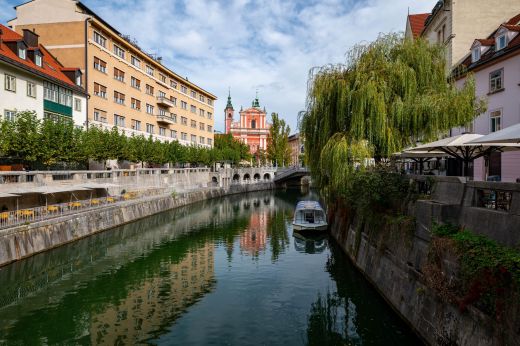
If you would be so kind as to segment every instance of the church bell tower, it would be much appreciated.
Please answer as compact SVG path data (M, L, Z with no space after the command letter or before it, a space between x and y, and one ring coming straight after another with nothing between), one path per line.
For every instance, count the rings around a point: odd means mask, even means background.
M228 134L230 133L231 125L233 121L234 111L233 106L231 100L230 91L229 91L227 104L225 110L224 109L225 115L225 133Z

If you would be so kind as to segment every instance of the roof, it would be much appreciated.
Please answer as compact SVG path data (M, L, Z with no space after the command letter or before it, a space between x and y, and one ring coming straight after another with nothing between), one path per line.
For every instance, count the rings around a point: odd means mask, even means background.
M319 202L315 201L301 201L297 203L296 210L308 209L319 210L323 210Z
M510 126L499 131L493 132L485 136L479 138L472 142L479 144L488 144L492 143L504 145L514 144L519 145L520 141L520 124L516 124L511 126Z
M71 69L65 69L47 49L41 44L37 47L42 53L43 59L42 67L37 65L27 57L26 59L22 59L6 45L6 42L14 42L23 41L23 36L5 26L0 23L0 29L2 32L0 43L0 60L2 60L25 70L38 75L43 78L49 79L62 85L83 93L86 93L83 89L79 87L64 74L64 71L67 71Z
M411 30L413 35L413 39L419 37L425 26L426 19L428 18L430 14L428 13L420 13L422 14L418 14L408 15L408 20L410 24Z
M454 70L456 74L455 77L459 78L464 76L466 72L485 66L499 59L503 59L520 49L520 34L517 34L512 40L508 42L507 46L499 51L495 51L495 35L501 28L505 28L508 30L516 32L520 32L520 14L518 14L506 22L497 27L486 39L477 39L483 46L490 47L487 51L483 52L479 60L473 63L471 55L468 55Z

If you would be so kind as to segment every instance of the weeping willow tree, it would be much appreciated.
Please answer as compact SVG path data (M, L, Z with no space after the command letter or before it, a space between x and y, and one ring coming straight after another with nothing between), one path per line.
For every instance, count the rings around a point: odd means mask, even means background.
M474 80L469 77L463 87L457 87L452 80L446 80L446 67L444 49L421 40L404 40L400 34L381 35L375 42L356 46L348 52L345 64L326 66L312 69L309 76L307 100L307 109L302 119L301 130L305 138L306 160L318 185L341 190L348 175L360 167L364 167L368 158L373 158L377 161L420 141L432 140L453 127L465 125L484 110L483 103L476 99Z

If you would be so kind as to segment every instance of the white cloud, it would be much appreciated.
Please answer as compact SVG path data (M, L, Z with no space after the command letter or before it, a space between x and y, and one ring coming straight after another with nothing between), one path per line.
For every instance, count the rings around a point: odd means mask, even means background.
M259 89L260 102L270 112L279 112L295 131L298 112L304 109L309 68L326 64L344 62L346 50L356 43L375 39L380 32L403 31L409 6L411 13L429 12L437 0L414 1L410 0L310 0L306 2L294 0L239 0L219 1L187 0L83 0L85 4L122 32L137 39L141 47L150 53L156 53L164 58L164 63L180 75L188 78L219 97L215 105L216 130L223 130L223 109L227 100L227 91L230 86L235 110L249 106L255 95L255 90ZM23 0L0 0L0 20L4 22L16 16L11 8Z

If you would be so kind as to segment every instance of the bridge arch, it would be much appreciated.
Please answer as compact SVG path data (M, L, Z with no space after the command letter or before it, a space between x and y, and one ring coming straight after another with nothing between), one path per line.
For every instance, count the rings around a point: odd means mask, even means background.
M269 173L265 173L263 177L264 180L271 180L271 175Z
M257 174L254 174L254 180L260 180L261 178L260 174L259 173L255 173Z
M238 174L234 174L233 179L234 182L238 182L240 179L240 175Z
M249 173L245 173L247 174L244 174L243 180L250 180L251 178Z

